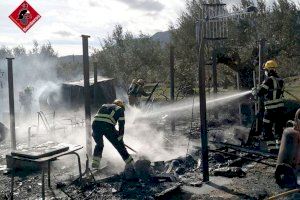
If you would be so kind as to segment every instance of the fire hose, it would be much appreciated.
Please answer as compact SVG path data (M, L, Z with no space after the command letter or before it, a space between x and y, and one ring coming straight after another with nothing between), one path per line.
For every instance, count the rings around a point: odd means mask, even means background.
M300 189L292 189L294 190L290 190L286 192L279 194L275 196L273 196L267 199L269 200L273 200L281 198L289 195L295 193L300 192Z
M290 92L286 90L283 92L285 92L295 99L296 100L300 102L300 98L298 98L298 97L294 95Z
M130 149L132 151L137 154L138 152L129 146L125 144L124 144L126 148Z

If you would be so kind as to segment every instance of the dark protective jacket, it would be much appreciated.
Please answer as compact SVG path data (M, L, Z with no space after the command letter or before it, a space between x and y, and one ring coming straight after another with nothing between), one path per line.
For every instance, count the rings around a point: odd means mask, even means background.
M260 87L257 94L261 97L264 97L264 105L266 110L274 109L277 108L284 107L283 97L284 89L284 83L283 79L279 77L275 71L271 71L269 74L260 86Z
M115 127L118 121L119 129L119 133L120 135L124 135L125 118L124 109L114 104L103 104L97 113L94 118L94 121L97 121L106 123L107 125Z
M132 83L134 84L131 84L129 88L127 93L129 93L127 94L133 96L138 97L145 96L149 96L150 94L146 92L145 91L143 86L137 83Z

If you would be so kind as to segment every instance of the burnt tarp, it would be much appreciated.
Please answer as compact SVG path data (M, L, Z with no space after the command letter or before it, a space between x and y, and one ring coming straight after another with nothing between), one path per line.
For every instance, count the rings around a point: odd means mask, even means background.
M98 77L98 80L96 84L94 84L94 79L90 77L90 87L91 101L95 107L99 106L105 103L111 103L116 97L116 93L114 85L114 80L115 79ZM71 108L76 108L82 106L84 103L84 82L85 81L81 80L80 81L63 83L62 86L61 90L62 98ZM96 88L96 91L94 91L94 88Z
M39 98L40 106L42 110L46 110L51 109L51 110L64 109L72 109L76 110L84 105L84 80L77 81L65 82L54 88L48 88L43 91ZM98 108L101 104L110 103L116 98L116 93L114 85L114 79L110 78L104 78L99 76L96 84L94 84L93 78L90 78L90 92L91 102L94 108ZM93 90L96 86L96 91Z

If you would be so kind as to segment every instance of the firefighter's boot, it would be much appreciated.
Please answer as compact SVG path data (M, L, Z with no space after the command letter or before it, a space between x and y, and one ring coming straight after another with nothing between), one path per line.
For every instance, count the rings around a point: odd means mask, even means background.
M136 173L134 167L134 162L131 162L127 164L126 163L125 168L123 174L125 179L128 180L132 180L137 178Z
M100 165L101 157L94 156L92 162L92 168L95 169L99 169L100 167Z

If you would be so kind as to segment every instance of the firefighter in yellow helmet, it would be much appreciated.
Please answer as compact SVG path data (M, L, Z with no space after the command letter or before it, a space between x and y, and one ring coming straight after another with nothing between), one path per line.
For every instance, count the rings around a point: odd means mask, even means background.
M263 120L264 141L274 141L274 139L281 139L284 124L280 116L283 114L284 110L283 94L284 92L284 83L283 79L279 77L276 71L278 64L273 60L268 60L264 65L265 75L265 79L262 84L258 87L257 96L261 97L264 102L264 110L265 108ZM272 131L273 123L275 125L275 138ZM273 142L269 142L270 144Z
M103 104L95 116L92 125L94 142L95 140L96 144L94 149L93 156L92 168L96 168L96 169L100 167L100 161L102 157L103 147L104 149L103 136L105 136L109 140L119 153L126 164L126 166L133 164L133 159L128 152L123 141L124 130L125 126L125 106L122 100L117 99L111 104ZM118 122L119 129L117 131L115 126Z
M143 79L139 79L137 82L134 78L127 92L129 100L129 104L132 106L139 106L140 104L141 95L142 96L150 96L150 93L145 92L144 88L145 82Z

